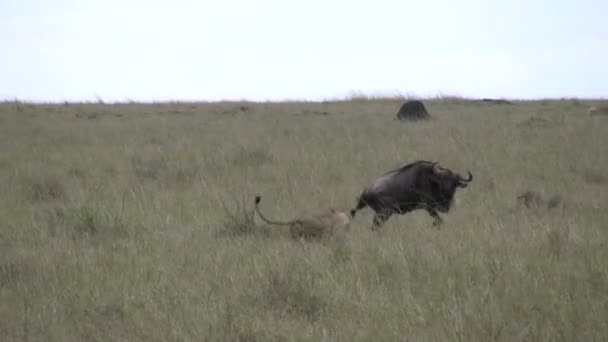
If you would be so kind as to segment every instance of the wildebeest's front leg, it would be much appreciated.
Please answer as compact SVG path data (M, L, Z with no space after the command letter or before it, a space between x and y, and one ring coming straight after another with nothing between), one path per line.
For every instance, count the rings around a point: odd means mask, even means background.
M392 213L388 210L382 210L380 211L376 211L373 220L373 224L371 228L372 231L375 231L379 229L390 217Z
M427 208L426 211L430 214L428 215L432 216L434 220L432 225L438 228L443 222L442 218L439 215L437 211L431 208Z

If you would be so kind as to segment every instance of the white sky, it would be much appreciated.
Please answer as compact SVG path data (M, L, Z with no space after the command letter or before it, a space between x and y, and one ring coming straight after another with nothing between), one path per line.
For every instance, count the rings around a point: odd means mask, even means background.
M319 99L344 96L350 91L369 93L399 93L423 96L443 94L476 97L535 98L540 97L606 97L608 93L608 0L502 0L421 0L417 1L377 0L372 1L314 0L291 1L269 0L164 1L148 0L0 0L0 98L44 101L93 100L98 96L108 101L125 100L241 100Z

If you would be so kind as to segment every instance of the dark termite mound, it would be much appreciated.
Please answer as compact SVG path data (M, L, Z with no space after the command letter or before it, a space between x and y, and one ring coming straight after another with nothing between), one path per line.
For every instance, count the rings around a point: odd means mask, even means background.
M421 101L417 100L408 101L401 106L397 114L396 118L399 120L425 120L431 118L425 106Z

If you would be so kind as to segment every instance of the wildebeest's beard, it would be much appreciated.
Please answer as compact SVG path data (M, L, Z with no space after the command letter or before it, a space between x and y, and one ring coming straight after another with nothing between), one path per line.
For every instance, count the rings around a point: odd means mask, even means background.
M453 195L451 196L443 196L445 197L441 199L438 204L438 211L443 212L448 212L453 202Z
M449 181L443 180L437 181L431 181L431 188L433 203L429 203L439 211L442 212L448 212L452 205L457 185Z

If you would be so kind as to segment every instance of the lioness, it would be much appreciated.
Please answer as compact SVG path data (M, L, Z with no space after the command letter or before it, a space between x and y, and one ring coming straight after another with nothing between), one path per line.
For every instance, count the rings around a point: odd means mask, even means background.
M326 237L339 235L349 231L351 219L348 214L332 208L325 212L304 216L287 221L276 221L268 219L263 215L259 209L258 205L261 200L261 196L255 196L255 209L259 216L267 223L275 225L290 226L290 236L295 239L313 239L317 240Z

